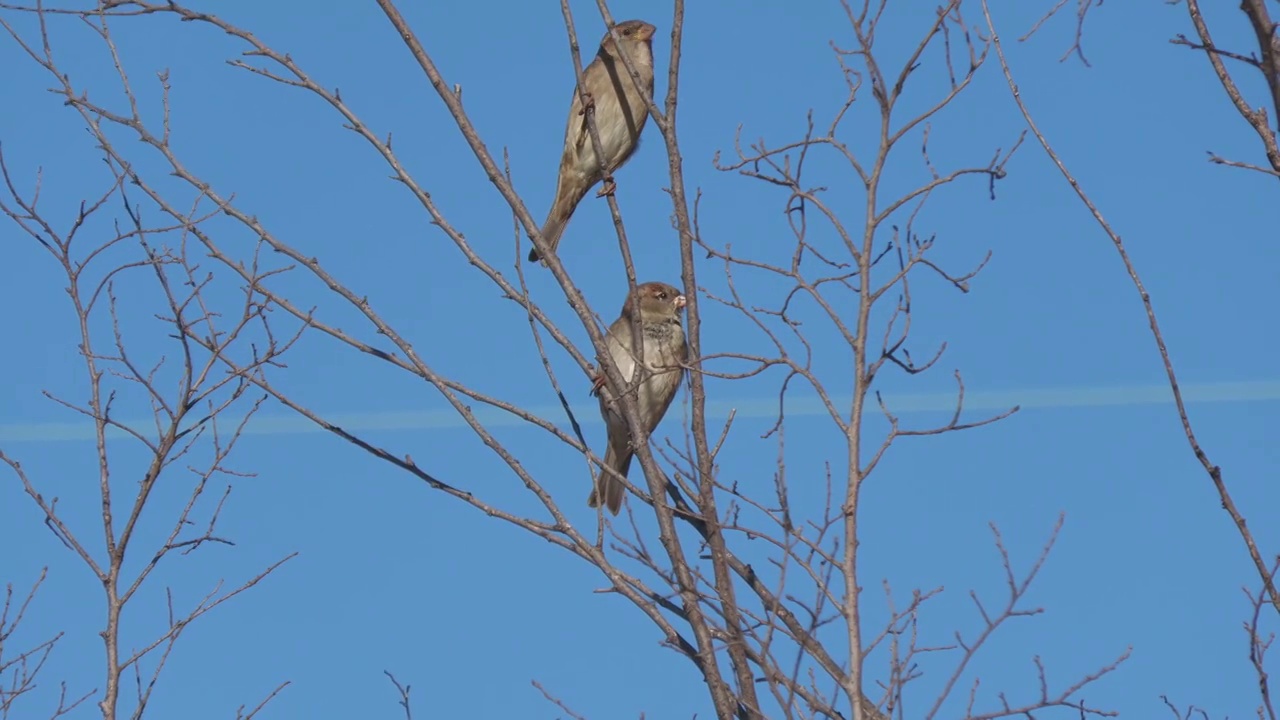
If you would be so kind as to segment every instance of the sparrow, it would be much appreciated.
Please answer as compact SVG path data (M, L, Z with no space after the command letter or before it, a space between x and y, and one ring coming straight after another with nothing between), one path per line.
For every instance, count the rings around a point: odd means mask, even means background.
M652 373L635 390L639 418L648 434L656 428L668 409L684 377L683 364L689 355L680 314L687 299L675 288L662 282L649 282L637 286L634 293L624 303L620 316L608 329L605 340L608 353L627 383L634 379L638 357ZM592 393L598 396L601 413L607 428L608 443L603 464L626 477L634 452L628 425L602 371L595 379ZM615 516L619 512L625 492L624 483L606 470L601 470L588 499L589 507L606 506ZM632 319L639 312L642 349L638 352L633 352Z
M614 187L612 173L626 162L637 149L642 131L649 117L645 96L652 98L654 90L654 74L652 44L655 26L640 20L627 20L614 26L620 43L606 32L595 59L584 69L584 88L594 108L594 115L605 159L602 167L597 158L587 124L582 98L575 88L568 118L554 201L541 230L541 236L553 251L557 247L564 229L577 206L591 187L604 180L599 196L612 194ZM628 56L642 83L637 88L621 58L620 49ZM539 261L541 255L535 247L528 256L530 262Z

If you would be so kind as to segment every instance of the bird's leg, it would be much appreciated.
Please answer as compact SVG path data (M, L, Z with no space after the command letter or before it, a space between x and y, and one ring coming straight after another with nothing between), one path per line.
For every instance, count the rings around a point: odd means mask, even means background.
M596 196L599 197L609 196L614 194L616 190L616 183L612 175L606 175L603 179L602 187L598 192Z
M594 99L591 93L584 90L581 94L583 105L578 114L585 116L585 115L589 109L594 110Z

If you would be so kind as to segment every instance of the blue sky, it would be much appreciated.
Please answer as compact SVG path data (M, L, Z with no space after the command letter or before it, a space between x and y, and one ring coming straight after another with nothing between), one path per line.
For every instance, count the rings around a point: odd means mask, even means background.
M975 415L1021 404L1023 411L991 428L897 444L867 485L861 526L867 627L885 618L881 579L902 599L914 588L945 587L920 624L932 645L979 629L968 590L996 603L1004 586L988 523L996 523L1020 568L1032 562L1061 512L1066 525L1028 600L1047 612L1011 623L970 669L988 709L1000 689L1019 699L1035 694L1033 656L1043 658L1052 684L1068 683L1133 647L1132 659L1084 694L1089 703L1141 718L1166 712L1159 696L1221 716L1252 716L1257 696L1241 625L1249 611L1240 587L1258 584L1241 543L1181 433L1139 301L1112 248L1037 146L1023 145L991 201L985 181L961 182L931 197L916 230L938 236L934 260L961 269L994 255L967 295L925 280L914 289L914 356L948 343L938 369L922 376L881 375L886 399L920 427L946 420L954 370L962 371ZM151 704L152 717L226 718L290 680L264 717L400 717L384 668L412 686L415 717L561 717L530 683L536 679L587 718L712 716L702 684L644 617L613 595L594 593L603 580L580 560L469 510L268 403L231 462L254 477L236 480L218 527L236 546L216 546L166 564L125 622L135 647L161 629L166 584L180 607L299 552L263 584L193 624L175 650ZM1084 46L1093 68L1059 60L1075 29L1064 16L1027 44L1015 42L1048 3L1003 2L992 9L1024 97L1042 128L1126 242L1154 300L1203 445L1224 475L1265 553L1277 553L1280 379L1272 360L1280 350L1268 311L1280 294L1273 179L1207 163L1205 151L1257 163L1258 140L1230 106L1204 58L1167 41L1191 30L1184 6L1109 2L1091 13ZM188 167L371 301L443 373L565 424L519 311L480 279L365 144L314 98L226 65L244 48L210 28L157 17L117 23L115 32L145 112L158 119L157 71L170 69L173 145ZM689 3L678 126L689 188L702 188L701 227L706 242L764 256L787 238L783 193L763 183L713 169L715 151L731 156L735 131L779 145L799 138L809 109L825 124L846 93L828 41L853 42L838 2ZM512 276L512 220L443 107L374 3L338 3L321 13L240 0L219 3L218 13L293 57L393 141L404 163L469 241ZM407 6L403 9L493 152L508 148L516 187L539 220L550 202L572 79L561 15L553 4ZM42 396L42 390L80 401L86 387L60 271L44 250L10 224L1 226L0 303L11 309L0 370L14 388L0 405L0 448L17 459L87 539L98 542L95 451L77 417ZM278 380L301 400L507 509L531 510L526 491L426 385L316 336L300 342ZM66 631L22 717L39 717L64 678L73 694L101 686L101 596L93 578L50 532L13 477L0 473L0 582L26 588L46 565L50 576L18 637L33 641ZM7 39L0 41L0 143L20 188L43 167L42 209L67 226L80 199L101 190L106 177L79 116L47 91L50 80ZM679 282L662 143L651 126L637 155L616 177L640 278ZM930 150L937 165L982 164L1023 129L994 59L931 127ZM712 424L739 410L720 472L766 489L778 448L763 439L781 374L708 383ZM561 257L588 298L611 320L626 287L604 202L584 201L565 234ZM495 420L495 432L583 524L588 481L580 455L538 431ZM823 463L843 453L805 390L789 397L788 475L796 485L821 484ZM85 30L66 18L53 25L53 49L74 83L107 104L121 102L108 58ZM877 37L884 64L897 67L933 16L933 4L897 3ZM148 358L172 351L146 288L122 287L127 328ZM706 352L753 352L763 340L731 313L704 302ZM826 157L812 170L846 220L860 225L863 200L850 172ZM317 283L298 274L283 281L291 297L371 340L374 336ZM563 352L552 356L592 444L604 437L581 376ZM634 0L611 4L615 18L643 17L656 24L660 93L665 90L669 11ZM579 344L587 340L545 271L530 270L531 289ZM941 88L935 54L903 98L903 113L931 105ZM135 446L112 441L114 482L127 493L146 467ZM1208 16L1220 45L1246 47L1250 32L1233 6ZM914 141L891 160L890 191L924 178ZM927 706L950 665L946 656L930 658L908 715ZM141 539L157 538L188 481L175 473ZM832 334L815 329L815 349L837 389L845 351ZM858 106L844 133L862 153L875 147L869 106ZM604 31L592 2L573 3L584 49ZM153 154L119 132L142 172L164 173ZM218 220L228 251L247 254L253 238ZM722 292L720 265L703 260L701 282ZM145 399L122 396L121 416L144 418ZM661 429L678 439L683 414L677 405ZM30 17L2 15L32 38ZM867 672L883 679L883 657L871 657Z

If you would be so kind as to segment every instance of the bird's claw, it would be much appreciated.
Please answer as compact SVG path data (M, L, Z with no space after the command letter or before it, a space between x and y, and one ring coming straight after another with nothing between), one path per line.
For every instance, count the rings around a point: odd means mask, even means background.
M616 190L616 182L612 176L606 176L603 180L603 184L595 197L602 197L614 195Z
M605 384L606 380L605 375L602 373L593 378L592 386L590 392L590 396L597 396Z
M594 103L594 99L591 93L584 90L581 94L583 103L582 107L579 112L579 115L585 115L588 110L593 110L595 106Z

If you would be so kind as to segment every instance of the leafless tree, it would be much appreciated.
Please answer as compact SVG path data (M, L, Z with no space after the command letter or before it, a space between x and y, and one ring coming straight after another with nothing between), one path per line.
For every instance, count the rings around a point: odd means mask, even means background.
M205 614L260 582L285 560L230 588L217 579L194 605L176 599L165 584L166 568L235 542L219 534L216 525L236 479L247 476L228 462L247 422L266 399L249 379L278 358L296 338L277 339L265 322L267 307L252 291L241 293L239 308L191 253L191 231L210 215L197 201L179 222L152 223L150 206L131 192L131 171L105 155L108 176L99 195L85 199L69 222L47 215L40 203L44 179L37 175L33 188L24 192L0 153L0 169L5 191L0 210L61 269L76 333L66 344L83 358L88 400L81 403L53 389L44 393L53 402L85 419L93 429L100 526L85 525L67 517L39 471L0 447L0 457L55 537L82 563L102 590L104 661L101 688L64 688L49 717L65 716L90 697L96 698L103 717L141 716L182 632ZM31 688L61 635L0 660L0 672L10 673L8 688L0 693L3 717L35 717L42 710L28 704L18 713L19 698ZM147 596L167 606L165 630L155 637L125 630L130 612ZM15 603L11 585L0 621L0 656L44 578L43 574L24 600ZM166 492L186 487L185 503L160 511L153 494L162 483ZM136 302L154 308L151 318L126 310ZM144 407L150 412L146 423L123 420ZM224 357L240 357L236 371L227 372Z
M525 283L521 244L526 236L541 244L536 222L511 182L510 162L491 151L470 120L461 95L392 0L376 0L514 219L511 246L474 245L401 160L390 140L288 53L242 27L184 3L113 0L76 10L0 3L0 10L38 18L35 35L0 22L87 127L112 173L110 185L61 236L11 180L5 210L66 269L93 394L87 407L65 404L94 420L105 479L108 429L116 428L155 456L129 512L131 528L159 474L200 453L190 499L152 562L135 578L122 578L119 563L132 532L115 533L110 511L113 486L103 479L105 564L65 525L17 460L2 456L56 532L108 588L107 663L100 703L104 717L117 717L122 672L152 664L131 712L140 717L169 649L189 622L263 577L272 567L231 593L215 591L141 652L122 658L114 620L163 557L225 541L213 533L222 499L210 503L209 484L227 481L226 457L262 397L276 402L456 502L542 539L598 569L609 590L625 598L700 675L717 718L1014 717L1055 709L1075 717L1110 712L1086 703L1081 691L1122 664L1128 650L1108 648L1094 672L1052 686L1037 658L1038 686L979 695L971 664L1008 622L1040 612L1025 597L1053 546L1061 520L1030 567L1017 568L994 525L993 540L1006 581L998 599L974 592L975 622L943 647L919 639L938 589L883 589L891 620L880 628L863 622L867 581L858 565L864 488L883 458L903 439L971 430L1000 421L1017 409L975 418L965 412L963 376L956 371L956 405L950 421L934 427L910 426L878 391L886 374L933 372L946 346L918 351L911 334L916 283L938 281L967 294L987 262L980 252L963 271L944 267L931 253L947 232L921 218L929 198L967 183L994 194L1023 138L1014 137L956 167L939 167L930 151L931 129L986 68L993 49L1015 97L1019 97L986 3L949 0L918 22L918 43L897 61L876 44L877 29L892 9L887 2L843 3L851 42L832 44L832 62L842 70L845 103L830 117L807 116L804 132L782 141L732 139L732 150L716 162L732 182L761 182L775 189L792 235L754 256L704 235L698 219L699 190L687 189L677 124L685 3L673 0L667 94L648 108L668 160L672 223L679 242L691 359L683 438L649 444L630 394L619 392L644 478L622 478L631 492L624 523L574 512L586 491L565 497L519 461L476 405L542 431L546 442L583 456L583 489L601 465L565 399L563 417L548 417L438 369L457 345L420 349L363 293L184 162L169 133L169 78L160 73L164 113L154 118L140 108L112 29L145 16L170 21L171 32L215 32L233 37L243 52L230 65L323 102L331 119L361 137L449 242L445 249L469 263L475 293L498 291L512 306L506 322L538 348L547 384L562 398L583 380L552 360L562 351L585 377L602 371L613 389L628 386L604 349L598 301L589 302L554 253L546 255L558 292L541 297ZM508 494L441 477L423 460L323 415L320 398L289 389L279 359L303 333L433 387L536 502L537 512L516 512ZM776 389L779 413L764 439L777 448L771 483L743 483L721 473L720 452L740 434L733 419L714 427L707 416L708 383L767 377ZM1266 637L1257 624L1258 609L1276 601L1272 577L1217 469L1198 446L1148 297L1121 241L1067 171L1018 99L1031 133L1055 159L1115 245L1146 307L1186 434L1240 528L1263 580L1249 632L1267 706ZM818 397L838 441L827 459L826 493L816 506L789 481L787 395L799 387ZM133 358L125 335L138 319L117 317L113 278L134 271L155 276L178 367ZM96 32L101 52L117 69L123 102L100 100L61 71L51 25L79 22ZM90 278L70 242L94 214L111 206L122 220L86 259L135 253ZM362 324L346 329L279 282L286 272L319 280ZM112 383L148 398L157 422L154 431L125 427L111 417ZM734 317L755 330L730 352L704 352L701 325L708 316ZM625 222L617 198L607 197L629 285L636 283ZM950 663L935 693L920 692L920 659L933 654ZM892 160L918 170L921 182L901 192L884 181ZM581 81L580 38L567 0L561 2L573 65ZM87 324L101 316L112 331L111 349L99 355ZM818 155L839 161L844 176L814 178L810 169ZM855 109L875 119L871 138L855 137L847 120ZM900 107L907 87L932 95L919 113ZM1276 173L1275 136L1263 111L1259 134ZM547 698L573 717L571 689L543 688ZM257 239L249 258L223 238L233 231ZM859 202L833 201L823 185L835 181ZM1223 61L1204 31L1198 44L1218 67ZM1274 50L1252 65L1275 77ZM408 718L410 687L391 677ZM565 301L574 313L567 324L548 309ZM786 289L776 298L755 294L762 282ZM817 346L841 348L841 357L814 358ZM209 291L218 282L241 292L219 294L216 308ZM610 28L615 20L602 0L599 15ZM1078 30L1092 4L1077 4ZM183 533L200 511L202 531ZM574 322L591 345L574 343ZM1079 30L1071 51L1084 58ZM216 214L233 228L207 222Z

